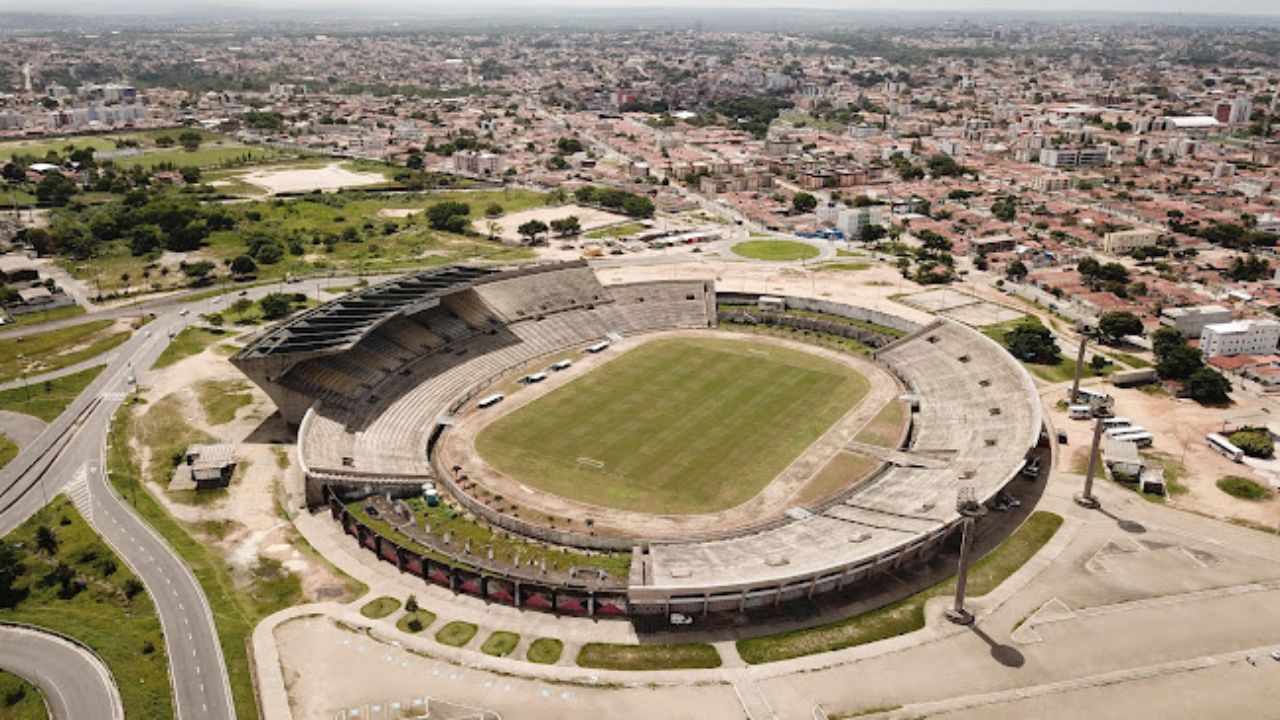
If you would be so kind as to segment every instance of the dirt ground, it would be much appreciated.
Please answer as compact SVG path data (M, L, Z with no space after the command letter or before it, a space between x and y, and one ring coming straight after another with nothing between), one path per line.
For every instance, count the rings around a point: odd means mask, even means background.
M315 190L330 191L343 188L377 184L387 180L380 173L358 172L345 169L337 162L318 168L270 169L255 170L240 177L243 181L261 187L272 194L287 192L307 192Z
M1115 397L1115 416L1130 418L1135 424L1152 431L1156 439L1152 451L1169 455L1186 469L1186 475L1179 481L1189 489L1187 493L1169 498L1173 506L1228 519L1239 518L1273 527L1280 526L1280 498L1259 502L1239 500L1218 489L1215 482L1226 474L1248 477L1269 485L1269 479L1247 465L1233 462L1208 447L1205 441L1205 434L1222 431L1225 422L1233 427L1240 424L1239 419L1264 414L1260 405L1244 400L1226 408L1205 407L1189 400L1178 399L1164 394L1152 395L1137 389L1117 388L1108 384L1097 385ZM1075 458L1087 458L1093 427L1088 421L1067 419L1066 413L1053 406L1066 392L1056 387L1045 396L1045 404L1056 428L1068 430L1069 444L1062 460L1069 468Z
M571 216L576 216L584 233L603 227L628 221L626 216L571 204L569 205L541 207L504 215L494 219L483 218L472 221L472 228L479 233L488 234L488 224L492 221L503 227L499 237L508 242L518 242L522 239L518 232L518 226L535 219L546 223Z
M237 573L246 578L261 557L274 560L299 577L307 599L332 599L342 593L344 581L325 564L316 561L310 550L295 544L298 537L291 523L279 513L285 487L301 482L291 476L299 471L293 461L296 449L293 438L266 395L246 380L246 391L252 394L254 402L238 411L234 420L223 425L211 426L197 397L195 386L205 380L244 380L243 375L227 361L227 339L199 354L139 379L147 402L141 410L174 393L183 399L183 420L221 442L233 443L239 467L228 490L220 497L191 504L177 500L155 482L148 482L148 490L175 516L204 541L217 547ZM143 467L149 460L143 448Z

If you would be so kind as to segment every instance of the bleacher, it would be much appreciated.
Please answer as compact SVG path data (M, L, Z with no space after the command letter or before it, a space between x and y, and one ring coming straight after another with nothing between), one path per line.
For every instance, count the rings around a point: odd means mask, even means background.
M535 267L523 273L494 279L476 287L475 293L491 311L507 322L515 322L525 319L548 315L571 309L586 308L609 302L609 298L593 272L584 264L567 266Z
M904 549L946 530L959 520L955 499L961 487L973 487L979 500L988 501L1017 473L1028 450L1036 445L1041 424L1040 405L1028 375L1009 354L979 333L952 321L942 321L877 355L920 398L920 410L913 419L913 450L950 451L951 462L934 468L892 466L851 493L847 498L805 519L757 533L705 542L651 544L651 580L639 595L654 600L713 587L727 591L776 588L834 578L849 569L893 560Z

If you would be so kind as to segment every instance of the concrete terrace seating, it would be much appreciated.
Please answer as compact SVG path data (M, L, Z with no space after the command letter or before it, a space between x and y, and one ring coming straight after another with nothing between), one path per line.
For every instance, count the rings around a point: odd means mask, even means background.
M394 373L385 373L369 389L362 386L357 396L377 401L333 403L321 409L311 423L304 446L309 467L338 471L343 456L353 459L344 467L361 472L394 475L430 474L425 452L430 433L459 398L501 375L536 358L596 342L609 332L636 332L681 327L706 327L709 322L704 301L687 301L682 291L674 301L655 300L635 305L636 321L620 328L618 309L609 304L593 308L580 307L479 331L472 330L463 338L429 347ZM438 328L449 310L437 309L384 323L371 337L388 330L408 343L414 339L405 321L426 322ZM332 436L339 431L346 437L342 442L334 441ZM357 379L363 383L370 375L361 373Z
M841 501L806 519L740 537L693 543L656 543L651 546L651 596L655 598L714 587L728 592L833 578L844 571L889 558L949 528L960 518L955 508L958 490L973 486L980 501L991 499L1016 473L1027 451L1037 443L1041 416L1037 398L1025 372L1008 353L978 333L955 322L944 321L878 355L920 398L920 410L913 418L913 449L953 451L951 463L940 469L891 467Z
M491 310L509 322L550 314L569 309L580 308L608 302L608 298L593 272L584 265L499 279L476 286L475 292Z

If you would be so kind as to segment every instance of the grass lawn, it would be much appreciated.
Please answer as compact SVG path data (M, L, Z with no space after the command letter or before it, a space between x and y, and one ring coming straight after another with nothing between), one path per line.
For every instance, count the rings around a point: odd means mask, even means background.
M48 422L55 420L66 408L97 376L106 366L102 365L89 368L76 373L59 377L48 381L0 391L0 409L28 414Z
M563 652L564 646L563 641L552 638L536 638L530 645L526 653L526 659L530 662L538 664L554 664L558 662Z
M360 611L363 616L373 619L383 619L401 608L401 604L398 599L387 596L382 596L370 601L361 607Z
M857 434L854 438L855 442L886 448L896 447L902 439L905 405L899 398L893 397L878 412Z
M109 479L118 493L132 504L141 517L167 541L189 567L201 585L211 607L227 667L237 717L247 720L258 717L252 678L247 655L246 641L259 621L274 612L301 603L302 593L299 579L276 564L263 563L249 576L233 576L226 559L216 547L192 534L194 527L175 520L142 485L138 461L126 443L134 433L133 404L128 404L118 411L112 425L107 461L110 472ZM139 717L168 717L171 713L146 713Z
M228 333L224 330L199 327L188 327L179 332L171 341L161 354L153 366L154 369L161 369L172 365L186 358L198 354L211 345L227 337Z
M712 645L704 643L694 643L635 645L603 643L588 643L581 648L576 661L580 667L629 671L715 668L721 665L720 655Z
M1224 492L1236 498L1248 501L1258 501L1269 500L1274 496L1274 492L1269 488L1251 479L1232 475L1221 477L1216 483L1217 487Z
M5 328L27 326L55 320L60 320L79 316L85 314L85 309L78 305L70 305L62 307L14 316L13 321L4 326Z
M478 628L475 624L461 621L454 621L445 625L436 633L435 638L439 643L455 647L462 647L468 644L477 633Z
M515 649L518 644L520 639L520 635L515 633L504 631L495 631L484 642L481 647L481 651L486 654L497 657L504 657L508 655Z
M47 720L49 716L39 688L18 676L0 670L0 720Z
M816 257L821 253L818 249L808 244L786 240L750 240L733 245L731 249L734 254L751 259L770 261L787 261L802 260Z
M18 455L20 448L5 436L0 435L0 468L4 467Z
M419 609L418 610L404 613L396 622L396 626L399 630L408 634L416 634L433 624L436 619L436 615L430 611Z
M134 438L138 443L150 450L150 463L146 470L148 479L165 487L186 448L193 443L213 443L214 438L188 424L182 411L188 401L176 393L165 396L145 409L133 422ZM197 493L206 497L209 493Z
M6 538L5 543L20 544L20 564L26 569L14 585L15 592L0 597L0 620L33 624L72 636L94 649L109 667L120 689L126 717L153 718L174 716L164 643L159 620L149 595L128 567L81 517L66 496L59 496ZM52 554L39 549L35 540L40 526L48 527L56 537L56 548ZM65 573L65 583L55 578L59 568Z
M1023 366L1036 377L1046 382L1055 383L1073 380L1076 369L1076 363L1073 355L1068 352L1059 352L1057 364L1047 364L1022 362ZM1033 315L1028 315L1018 319L981 327L980 331L1007 349L1004 340L1005 333L1024 321L1030 320L1037 325L1042 325L1038 317ZM1100 371L1096 371L1086 362L1082 374L1082 378L1103 377L1119 369L1114 364L1106 366ZM1061 339L1057 340L1061 349Z
M466 515L446 502L430 508L421 496L403 499L417 520L417 528L429 527L433 536L441 537L448 532L454 544L470 541L473 548L493 548L495 561L513 562L517 553L523 562L546 563L547 567L553 569L567 568L575 566L600 568L615 578L628 578L631 562L631 553L592 553L528 541L512 533L495 532L490 526L468 519ZM386 536L391 537L425 555L444 561L455 562L398 533L385 519L369 517L360 502L347 504L348 509L365 524ZM546 519L528 510L515 510L518 515L531 522Z
M819 271L860 271L870 269L873 265L868 262L833 262L829 263L825 263L814 268Z
M892 604L853 617L807 629L737 640L737 648L743 660L750 664L767 663L870 643L908 633L925 626L924 605L929 598L954 593L954 577ZM1052 513L1037 511L1016 531L996 548L970 566L968 591L971 596L981 596L991 591L1011 575L1045 545L1061 525L1062 517Z
M222 425L232 421L239 410L251 404L253 400L248 383L242 380L208 380L195 384L196 394L211 425Z
M822 433L865 396L869 386L866 378L847 366L802 352L746 341L677 339L654 341L630 351L486 427L478 436L477 448L494 466L531 487L594 504L641 512L700 513L732 507L752 497Z
M28 376L50 372L93 358L110 350L129 339L131 331L112 332L113 320L103 319L18 338L0 340L0 380L13 380L24 374Z

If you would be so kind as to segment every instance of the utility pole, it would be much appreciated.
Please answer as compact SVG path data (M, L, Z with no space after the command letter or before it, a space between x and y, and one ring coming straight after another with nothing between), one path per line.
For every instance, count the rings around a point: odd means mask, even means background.
M1080 341L1076 358L1076 364L1070 398L1070 403L1073 405L1078 404L1079 390L1080 383L1083 370L1084 359L1088 338L1087 334L1081 333Z
M1094 509L1100 507L1100 503L1092 494L1093 479L1097 469L1100 442L1103 432L1103 418L1099 417L1095 419L1094 430L1083 492L1074 498L1076 503L1083 507Z
M977 518L986 514L986 509L977 500L972 486L965 486L958 493L956 507L962 518L962 534L954 604L953 608L946 612L946 618L957 625L971 625L974 621L974 615L964 607L968 572L975 528Z

